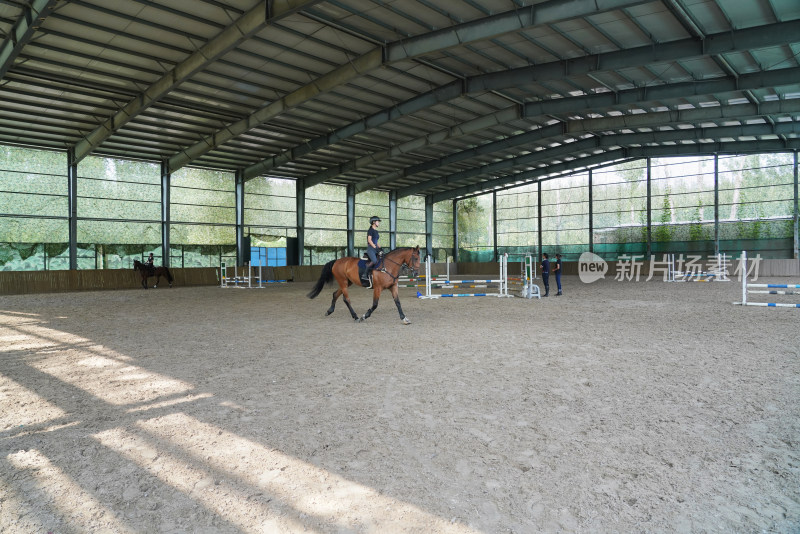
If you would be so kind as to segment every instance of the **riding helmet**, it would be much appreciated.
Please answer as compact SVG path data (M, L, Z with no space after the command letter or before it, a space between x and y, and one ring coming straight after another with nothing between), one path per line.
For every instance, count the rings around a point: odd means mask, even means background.
M380 223L381 219L377 216L372 216L370 219L370 224L372 224L377 221L379 221Z

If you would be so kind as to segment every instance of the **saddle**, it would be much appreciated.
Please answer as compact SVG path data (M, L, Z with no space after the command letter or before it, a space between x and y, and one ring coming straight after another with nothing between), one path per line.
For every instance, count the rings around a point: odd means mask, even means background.
M368 288L372 287L372 275L370 274L368 278L365 278L365 274L366 266L370 261L366 253L358 262L358 268L359 276L361 283L362 287ZM377 265L373 266L372 270L382 270L383 266L383 261L382 256L379 257Z
M149 265L145 263L140 263L141 267L140 268L143 273L148 276L155 276L155 269L156 269L155 265Z

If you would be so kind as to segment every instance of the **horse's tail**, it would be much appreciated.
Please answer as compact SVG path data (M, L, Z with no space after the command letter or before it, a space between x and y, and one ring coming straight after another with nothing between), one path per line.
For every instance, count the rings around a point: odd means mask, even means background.
M171 283L175 280L174 279L169 270L165 265L164 269L169 283Z
M334 264L336 260L332 260L323 266L321 275L319 279L312 290L307 294L308 298L313 299L319 295L323 288L325 284L330 283L333 279L333 274L332 269Z

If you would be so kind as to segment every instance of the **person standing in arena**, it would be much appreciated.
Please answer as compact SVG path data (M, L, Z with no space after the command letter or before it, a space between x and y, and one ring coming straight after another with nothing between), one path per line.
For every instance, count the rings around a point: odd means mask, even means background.
M542 279L545 289L545 294L542 296L547 297L549 294L549 278L550 266L549 257L547 253L542 253L543 258L540 267L541 267Z
M559 252L556 256L556 262L554 270L555 274L555 277L557 285L557 291L556 296L562 296L561 276L562 272L562 262L561 255Z

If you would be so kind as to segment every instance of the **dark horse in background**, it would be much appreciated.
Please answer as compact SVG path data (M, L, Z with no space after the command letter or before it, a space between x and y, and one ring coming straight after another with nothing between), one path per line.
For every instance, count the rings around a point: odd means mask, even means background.
M142 287L147 290L147 279L150 277L156 277L157 279L153 287L156 288L162 276L165 276L169 283L169 287L172 287L173 277L167 268L163 266L151 268L137 260L133 260L134 270L140 274L141 278Z
M333 294L331 305L327 311L326 316L331 314L334 310L336 302L340 295L344 295L344 300L354 320L361 322L367 319L377 307L381 292L385 289L390 289L401 319L404 324L410 324L410 320L405 315L402 310L399 299L397 282L402 268L410 268L413 278L417 275L420 264L419 247L411 248L405 248L393 249L382 258L382 270L376 269L372 271L373 283L373 304L360 319L351 306L348 290L349 286L353 284L363 285L359 273L359 259L354 257L346 257L330 261L323 268L320 278L308 296L312 299L319 295L324 285L335 279L339 287Z

